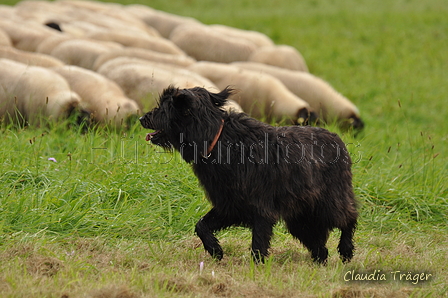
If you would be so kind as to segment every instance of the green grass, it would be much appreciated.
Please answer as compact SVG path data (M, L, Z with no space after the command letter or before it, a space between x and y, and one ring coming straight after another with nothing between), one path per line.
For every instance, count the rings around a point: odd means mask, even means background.
M193 297L446 297L448 281L446 267L448 252L447 113L445 108L448 94L446 80L448 37L448 7L443 0L421 1L284 1L280 2L234 1L154 1L150 4L156 8L197 18L206 23L220 23L266 33L278 43L294 45L302 52L312 73L324 78L359 107L366 125L365 129L357 138L330 125L329 129L340 133L353 156L354 189L360 203L360 221L355 237L357 251L352 263L343 266L337 258L337 231L331 235L328 245L331 256L327 267L313 265L306 250L286 232L282 224L276 226L270 258L265 265L255 266L249 258L250 232L239 227L218 234L226 254L222 262L214 262L203 250L200 242L193 234L194 224L210 207L191 170L179 157L147 144L144 140L145 131L137 124L125 132L102 127L83 133L62 123L42 128L26 128L2 127L0 138L0 297ZM373 273L375 269L387 274L388 281L364 282L344 281L345 274L351 270L362 273ZM433 274L428 282L393 281L392 271ZM203 273L199 271L199 262L205 262Z

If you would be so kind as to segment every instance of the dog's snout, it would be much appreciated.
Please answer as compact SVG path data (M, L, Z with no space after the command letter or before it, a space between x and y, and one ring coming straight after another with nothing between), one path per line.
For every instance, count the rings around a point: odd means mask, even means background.
M144 115L140 117L139 120L141 125L146 128L148 120L146 115Z
M151 112L149 112L139 118L140 123L144 128L151 129L153 128L152 119L151 114L152 116Z

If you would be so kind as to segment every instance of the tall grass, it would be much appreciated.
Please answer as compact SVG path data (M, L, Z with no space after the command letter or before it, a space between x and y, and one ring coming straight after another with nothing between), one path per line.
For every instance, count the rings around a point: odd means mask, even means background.
M206 211L208 204L191 171L177 153L167 152L146 143L143 138L145 133L137 124L128 131L115 132L104 127L93 129L85 133L62 129L66 125L59 125L43 129L5 129L2 134L4 145L0 152L3 161L0 182L3 186L0 191L2 206L2 232L21 231L34 232L43 229L59 234L75 233L87 236L97 236L106 233L120 237L175 237L181 231L190 233L195 220ZM444 159L435 149L434 141L422 132L417 139L405 135L403 141L377 144L367 136L355 137L348 133L341 133L353 157L354 187L362 206L364 224L375 225L379 222L391 229L414 224L445 225L447 212L445 171L447 165L436 161ZM337 127L327 127L334 131L338 131Z
M448 89L446 82L447 61L444 55L448 44L446 15L448 8L443 0L419 1L300 1L264 2L249 1L231 2L196 0L171 2L154 0L149 5L170 12L195 17L206 23L220 23L266 33L278 43L292 44L302 52L312 73L324 78L359 107L366 125L365 130L357 136L329 124L327 128L340 134L352 155L355 192L360 204L359 226L355 236L357 251L351 264L343 265L338 261L336 249L338 234L333 232L329 240L330 259L327 267L315 266L304 248L287 233L282 224L276 225L270 258L265 266L254 266L248 250L251 235L246 229L230 229L218 234L227 255L221 263L213 262L203 251L193 232L194 224L210 207L189 166L183 162L178 154L166 152L144 142L145 132L138 123L126 130L98 127L84 130L69 123L51 124L39 128L2 126L0 136L0 297L59 297L63 296L124 297L203 297L220 296L301 297L305 296L330 297L441 297L448 292L445 270L448 240L447 125L445 106ZM344 282L343 277L348 270L370 272L376 269L386 272L394 270L432 273L435 277L426 283L392 282L361 283ZM205 261L205 270L200 274L198 265Z

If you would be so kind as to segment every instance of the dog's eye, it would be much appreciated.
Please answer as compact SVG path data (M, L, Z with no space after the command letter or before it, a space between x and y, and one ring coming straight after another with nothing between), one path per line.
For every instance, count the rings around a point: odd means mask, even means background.
M190 109L186 109L183 114L185 116L189 115L190 113Z

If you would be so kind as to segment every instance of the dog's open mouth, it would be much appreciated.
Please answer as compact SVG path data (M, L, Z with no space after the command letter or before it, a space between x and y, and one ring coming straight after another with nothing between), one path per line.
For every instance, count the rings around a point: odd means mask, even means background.
M151 133L148 133L146 136L146 141L149 141L155 137L156 135L161 133L163 131L161 130L157 130Z

